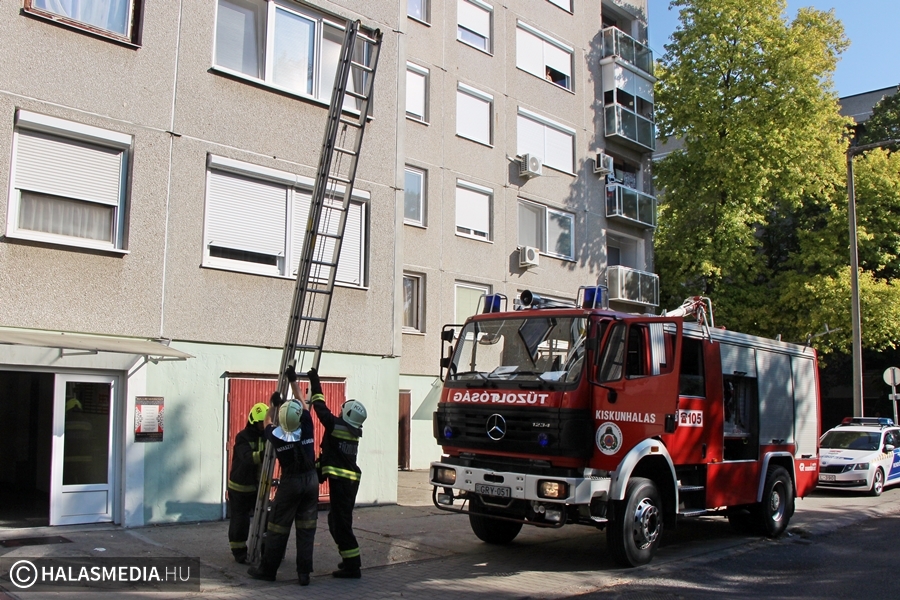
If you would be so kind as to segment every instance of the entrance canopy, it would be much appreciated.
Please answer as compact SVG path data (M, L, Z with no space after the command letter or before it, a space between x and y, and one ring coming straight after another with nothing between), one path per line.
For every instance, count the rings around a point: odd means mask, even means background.
M162 343L148 339L107 336L48 331L7 329L0 327L0 344L17 345L60 349L61 353L66 350L94 353L99 352L111 352L146 356L148 359L163 360L185 360L194 356L167 346Z

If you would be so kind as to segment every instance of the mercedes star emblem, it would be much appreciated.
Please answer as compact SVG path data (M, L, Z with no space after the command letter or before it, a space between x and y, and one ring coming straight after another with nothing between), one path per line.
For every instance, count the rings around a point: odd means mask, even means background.
M486 420L486 430L488 437L495 441L499 441L505 436L507 428L507 423L502 415L494 413Z

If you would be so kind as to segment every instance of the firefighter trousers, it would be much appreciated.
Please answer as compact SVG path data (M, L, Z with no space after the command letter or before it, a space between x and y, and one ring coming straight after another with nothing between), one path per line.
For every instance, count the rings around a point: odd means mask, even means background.
M267 575L275 575L285 554L292 523L296 531L297 557L297 575L312 573L313 559L313 549L317 523L318 497L319 487L316 472L311 470L305 473L294 475L282 475L278 486L267 526L264 552L260 565L260 570Z
M230 517L228 537L232 554L236 557L246 556L247 552L246 542L248 538L251 521L251 515L255 507L257 492L240 492L228 489L228 494L230 509Z
M330 533L338 547L344 570L360 569L361 565L360 550L352 528L353 522L353 510L359 486L359 481L329 475L330 508L328 516L328 524Z

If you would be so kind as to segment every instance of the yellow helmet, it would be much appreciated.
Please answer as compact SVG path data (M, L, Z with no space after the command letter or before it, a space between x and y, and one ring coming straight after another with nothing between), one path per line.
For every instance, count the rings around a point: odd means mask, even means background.
M268 406L263 403L256 403L251 409L248 418L249 423L253 424L264 421L268 410Z

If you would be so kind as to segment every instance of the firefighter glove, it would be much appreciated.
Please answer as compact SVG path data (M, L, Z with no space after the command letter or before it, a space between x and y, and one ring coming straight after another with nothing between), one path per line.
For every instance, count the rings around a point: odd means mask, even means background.
M270 405L276 407L280 406L283 401L281 396L279 392L275 390L272 394L270 398Z
M291 363L287 367L284 372L285 377L287 378L289 382L293 383L298 380L294 365L295 364Z
M310 383L310 387L311 395L319 394L323 393L321 384L316 368L311 368L308 372L308 376Z

